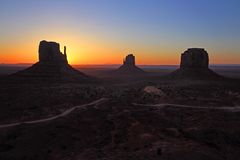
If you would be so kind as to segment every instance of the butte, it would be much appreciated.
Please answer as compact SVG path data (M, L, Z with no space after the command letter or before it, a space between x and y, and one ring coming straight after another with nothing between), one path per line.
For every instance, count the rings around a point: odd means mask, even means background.
M130 75L138 75L146 73L146 72L143 71L143 70L136 66L135 61L135 56L132 54L128 54L130 55L127 55L125 59L123 61L123 65L121 65L116 71L115 69L115 73L119 74Z
M222 77L210 69L209 68L209 56L205 49L199 48L191 48L182 53L181 56L180 68L175 71L169 75L175 78L181 78L200 79L213 79L220 78Z
M66 48L64 45L64 53L61 52L59 43L53 42L48 42L44 40L40 42L39 47L38 53L39 61L30 67L21 71L18 72L10 76L17 78L21 80L35 80L43 82L46 81L60 82L65 81L77 81L79 82L88 81L92 78L79 71L75 69L70 65L69 64L67 58Z

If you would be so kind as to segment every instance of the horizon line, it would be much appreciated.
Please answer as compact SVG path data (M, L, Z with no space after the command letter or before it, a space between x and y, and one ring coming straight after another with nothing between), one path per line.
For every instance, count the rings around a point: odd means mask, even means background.
M119 65L123 65L121 64L89 64L91 63L83 64L70 64L69 62L70 65L75 66L95 66L93 65L98 66L96 65L103 66L108 66ZM135 64L138 66L178 66L181 64ZM34 63L0 63L0 65L32 65L36 63ZM209 63L210 67L212 65L240 65L240 63Z

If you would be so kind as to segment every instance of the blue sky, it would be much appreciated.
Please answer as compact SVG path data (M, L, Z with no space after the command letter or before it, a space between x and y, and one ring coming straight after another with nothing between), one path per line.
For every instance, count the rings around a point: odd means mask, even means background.
M110 48L123 47L130 50L141 52L141 55L147 54L158 57L156 54L164 54L165 50L168 54L173 54L169 58L174 56L178 57L179 52L183 51L189 47L203 47L210 51L216 59L213 63L240 63L240 44L240 0L40 0L1 0L0 11L0 15L1 27L0 32L1 36L0 41L1 46L12 42L17 43L19 42L18 36L22 38L26 34L26 41L37 40L37 36L42 35L51 39L52 34L64 34L67 32L80 37L83 35L89 39L94 38L98 42L103 41L104 44L109 42ZM230 56L225 60L224 56Z

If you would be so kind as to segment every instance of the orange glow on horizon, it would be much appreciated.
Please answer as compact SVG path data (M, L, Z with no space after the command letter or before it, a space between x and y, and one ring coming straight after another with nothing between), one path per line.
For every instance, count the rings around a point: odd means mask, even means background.
M95 38L87 38L82 35L82 39L71 38L67 38L64 36L52 36L51 40L60 43L60 50L63 51L63 46L67 46L67 55L69 63L73 65L102 65L121 64L126 55L130 53L134 54L136 58L136 65L178 65L180 61L181 52L185 51L183 50L166 49L156 47L144 48L130 47L123 44L116 44L113 42L100 41ZM0 63L10 64L27 63L36 63L38 60L38 51L39 39L32 38L31 41L26 42L20 41L11 42L11 46L9 43L5 43L0 49ZM215 54L216 51L209 50L210 62L212 64L222 64L226 63L231 64L237 64L240 62L233 56L229 56L232 54L221 53Z
M129 49L123 49L124 47L120 47L116 44L112 43L108 43L103 41L99 41L95 39L90 39L90 40L86 38L78 39L61 37L57 36L53 36L52 41L57 41L60 45L60 49L62 52L65 45L67 48L67 57L70 64L75 65L83 64L83 65L106 64L121 64L126 55L130 53L134 54L136 57L136 63L139 65L144 65L148 64L148 65L171 64L178 64L180 58L174 54L167 54L172 56L164 57L168 51L161 50L163 51L156 52L157 48L150 52L148 49L136 49L132 48L128 50ZM17 41L13 43L11 41L11 46L7 43L3 45L0 49L0 63L10 64L27 63L36 63L38 60L38 46L40 40L34 39L28 42Z
M71 48L67 46L67 54L68 62L73 65L93 65L102 64L106 65L117 64L122 64L123 60L127 54L130 54L128 52L114 51L113 52L102 49L102 50L98 48L95 49L99 51L94 51L94 49L81 49L75 48L71 49ZM10 64L27 63L36 63L38 60L38 51L35 49L34 51L23 49L16 49L19 51L15 51L15 49L5 49L0 52L5 51L9 54L0 54L0 63ZM164 60L164 56L159 55L154 57L143 55L145 54L137 54L133 53L136 57L136 63L139 65L161 65L159 64L168 65L166 64L173 65L178 64L179 60L179 58L170 58L172 59L166 58ZM62 50L62 45L61 48ZM102 53L104 54L99 54Z
M118 50L113 51L97 47L93 48L89 48L81 49L72 45L67 46L67 52L68 62L72 65L104 65L121 64L125 56L130 53ZM30 64L36 63L38 60L38 52L36 48L38 46L22 48L13 48L9 47L1 48L0 57L0 63L7 64L29 63ZM143 53L132 52L136 57L136 64L139 65L178 65L180 61L180 54L175 53L170 56L166 56L165 52L160 52L156 55L145 54ZM238 64L238 62L235 58L227 57L222 54L216 56L210 55L210 64L224 64L223 61L234 64ZM63 46L61 45L61 51Z

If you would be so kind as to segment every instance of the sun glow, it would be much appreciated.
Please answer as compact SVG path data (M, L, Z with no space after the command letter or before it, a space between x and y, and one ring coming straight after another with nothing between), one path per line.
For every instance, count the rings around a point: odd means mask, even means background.
M151 65L174 65L179 64L180 59L180 55L186 48L179 49L173 48L168 48L160 46L144 46L140 44L134 44L130 42L116 42L109 40L106 38L99 40L99 37L92 36L91 34L83 33L76 35L70 32L62 32L62 34L56 33L48 36L47 32L44 34L34 34L32 35L28 34L28 39L23 41L24 40L14 39L14 41L2 43L0 50L0 63L36 63L38 60L38 45L41 40L54 41L59 43L61 52L63 52L63 47L66 46L67 48L67 54L68 62L73 65L84 64L121 64L123 59L127 54L131 53L136 56L136 63L140 65L148 64ZM207 49L211 57L213 57L211 63L221 63L224 58L225 54L222 53L216 50ZM234 57L234 54L228 54L228 62L233 63L238 63L238 59L231 58L231 55Z

